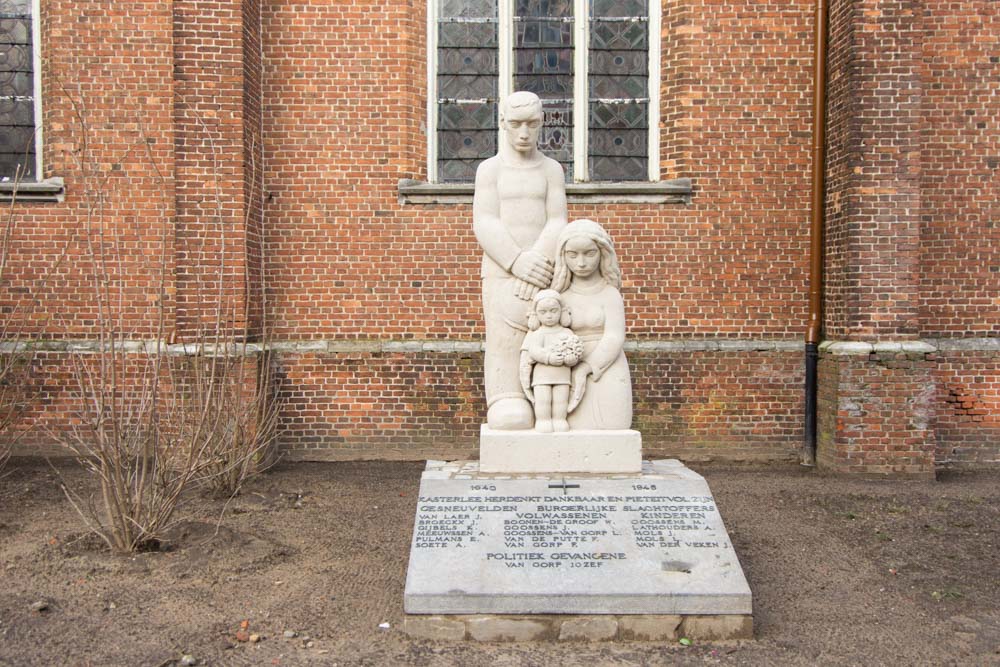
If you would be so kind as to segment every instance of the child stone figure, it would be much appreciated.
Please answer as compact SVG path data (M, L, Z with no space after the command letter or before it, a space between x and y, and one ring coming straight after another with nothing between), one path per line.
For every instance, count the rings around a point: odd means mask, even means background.
M547 289L539 292L533 297L533 307L528 316L529 331L525 336L521 349L520 377L525 393L534 406L535 430L539 432L560 432L570 430L567 419L572 367L579 362L583 352L582 341L568 328L571 323L570 313L564 306L560 295L556 290Z

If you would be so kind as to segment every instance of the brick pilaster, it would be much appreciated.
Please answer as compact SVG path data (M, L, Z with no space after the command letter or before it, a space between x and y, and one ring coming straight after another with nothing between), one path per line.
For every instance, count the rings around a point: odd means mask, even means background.
M259 299L246 297L259 291L261 232L261 71L258 0L178 0L174 3L176 163L176 202L177 330L181 340L197 340L211 333L219 323L238 332L254 327Z
M915 339L919 334L921 188L920 184L921 114L921 4L915 0L837 0L831 4L829 76L826 304L826 335L829 341L892 343ZM897 359L877 346L869 353L832 354L827 346L820 363L820 465L840 470L909 473L932 473L934 434L928 406L934 396L933 357L903 354Z

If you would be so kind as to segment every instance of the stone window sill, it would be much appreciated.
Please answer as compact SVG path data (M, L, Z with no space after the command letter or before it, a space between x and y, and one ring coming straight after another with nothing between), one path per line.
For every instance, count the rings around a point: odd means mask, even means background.
M570 183L566 185L568 203L641 203L664 204L690 204L692 192L691 178L682 178L657 182L581 183ZM463 204L472 203L474 188L473 183L457 183L439 184L409 179L400 179L398 189L401 204L421 205L434 204Z
M63 202L65 193L64 184L62 177L52 177L41 181L0 182L0 203L8 203L15 201L19 203L36 202Z

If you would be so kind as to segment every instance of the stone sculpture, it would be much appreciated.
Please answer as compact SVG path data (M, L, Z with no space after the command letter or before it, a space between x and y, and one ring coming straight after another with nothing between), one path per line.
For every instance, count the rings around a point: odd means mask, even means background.
M583 341L584 351L583 358L573 369L568 421L571 430L629 429L632 421L632 393L629 367L623 350L626 326L623 301L620 293L621 273L611 237L599 223L584 219L569 223L561 232L557 241L555 271L551 287L562 294L564 303L572 313L572 330Z
M560 294L554 290L546 289L537 293L534 299L534 307L528 317L528 332L522 344L520 372L522 387L527 397L534 404L535 430L544 433L569 431L568 418L571 378L571 368L578 363L583 353L582 341L568 328L571 323L570 313L563 303Z
M487 423L490 428L501 430L531 429L534 421L533 410L522 389L519 377L520 352L527 327L526 316L530 302L538 291L549 287L552 278L556 240L568 222L563 169L557 162L543 155L536 147L543 121L541 100L531 92L516 92L502 102L500 112L501 140L497 155L484 161L477 170L473 208L473 224L476 237L484 252L482 267L482 291L486 329L485 388L488 408Z

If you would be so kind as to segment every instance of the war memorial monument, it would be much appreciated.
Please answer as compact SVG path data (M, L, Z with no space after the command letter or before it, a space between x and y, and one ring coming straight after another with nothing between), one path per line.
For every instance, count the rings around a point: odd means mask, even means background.
M536 148L543 117L541 101L532 93L518 92L505 99L500 112L501 139L498 154L482 163L477 171L473 209L474 233L483 250L482 293L486 331L484 368L487 416L480 433L480 461L429 461L421 480L405 590L406 629L411 635L442 639L675 639L683 635L709 639L747 638L752 635L751 592L706 481L676 460L642 461L641 434L632 429L632 385L624 349L626 324L619 263L612 238L597 221L568 221L563 168Z

